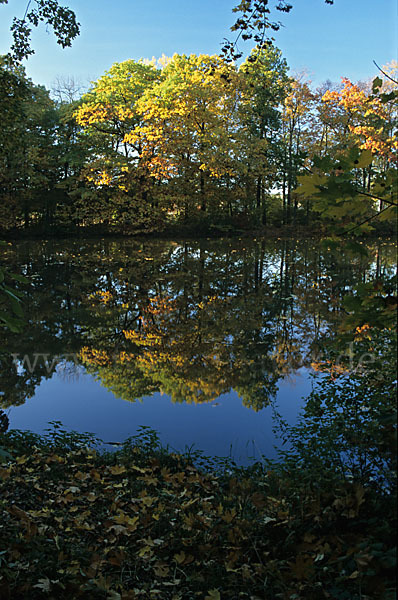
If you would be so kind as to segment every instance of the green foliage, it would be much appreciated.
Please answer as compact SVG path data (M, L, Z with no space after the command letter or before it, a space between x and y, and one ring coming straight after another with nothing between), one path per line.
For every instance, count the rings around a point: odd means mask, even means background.
M0 534L3 551L0 557L1 591L3 597L39 598L56 593L60 600L87 594L92 598L131 598L160 592L164 599L200 596L205 598L260 597L265 593L275 598L318 599L321 592L336 598L355 600L366 597L382 600L393 597L395 560L390 533L394 512L392 498L372 482L359 483L354 471L352 481L346 481L334 467L327 444L318 444L316 461L294 433L295 451L299 450L299 462L294 464L292 454L278 464L266 467L258 463L248 468L237 467L230 461L215 461L195 452L176 454L161 446L157 432L144 426L115 452L95 451L91 435L64 432L57 421L46 436L12 430L1 436L8 455L0 470L2 528ZM316 406L310 397L308 408L308 427L304 430L308 442L319 440L328 429L314 419ZM333 389L328 393L324 382L321 388L332 404ZM364 435L376 433L376 426L371 430L367 427ZM317 464L324 458L323 470Z
M368 150L359 150L357 146L353 146L348 150L334 158L327 156L313 158L313 170L311 174L302 175L298 177L299 185L297 192L310 200L313 210L321 214L323 219L328 219L335 224L335 231L339 233L351 232L355 230L357 234L363 233L374 229L369 222L378 217L383 220L388 219L391 223L395 222L397 211L397 191L395 183L396 169L392 168L376 175L370 187L362 186L361 177L361 170L370 168L373 158L372 152Z
M310 484L326 485L326 479L343 480L391 493L396 489L396 383L397 361L396 333L391 329L377 329L373 327L358 328L354 341L349 347L349 351L338 355L336 343L327 361L330 366L325 375L318 375L312 392L305 402L305 406L297 425L289 427L284 424L283 440L291 447L286 451L280 453L292 470L299 469L299 477L308 477Z
M7 230L40 225L44 229L50 226L55 216L57 205L61 203L62 195L58 186L71 174L76 171L76 166L66 167L74 160L70 155L71 138L73 134L67 124L62 123L64 109L56 106L45 89L34 85L26 78L23 68L10 64L5 58L0 65L0 109L3 125L0 135L0 143L2 150L0 156L0 229ZM79 143L74 139L74 155L79 151Z
M76 20L75 13L70 9L59 4L58 0L34 0L32 7L32 2L28 2L23 19L14 18L12 23L11 30L13 37L13 43L11 49L11 55L13 60L19 62L35 53L31 46L31 35L32 27L36 27L41 23L52 28L57 41L63 48L71 46L72 42L79 34L79 29L80 25ZM7 4L9 0L0 0L0 3Z
M357 285L352 295L348 295L344 300L344 305L346 309L350 314L346 317L342 326L345 331L353 331L358 327L365 325L381 328L386 327L394 328L396 320L397 296L397 276L395 275L383 281L377 279Z

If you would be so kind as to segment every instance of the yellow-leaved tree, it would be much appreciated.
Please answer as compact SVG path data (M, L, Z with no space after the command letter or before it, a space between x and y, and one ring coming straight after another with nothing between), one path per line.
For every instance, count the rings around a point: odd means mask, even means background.
M85 179L91 182L95 191L88 199L85 195L77 206L79 218L96 219L111 224L115 222L150 228L154 215L150 194L152 182L146 168L146 157L139 136L133 140L130 134L143 126L142 115L138 108L138 103L145 91L161 79L162 73L154 64L141 61L128 60L121 63L116 63L95 83L90 91L83 96L81 104L75 114L75 118L90 140L93 148L91 158L84 173Z
M187 218L196 214L198 210L205 212L222 203L222 188L234 174L233 146L236 127L237 107L239 92L238 74L234 66L223 61L219 56L199 55L179 55L175 54L165 67L158 82L147 90L139 102L139 109L142 125L131 132L126 138L131 145L140 143L149 173L161 181L169 180L166 189L170 211ZM217 186L211 184L217 180Z

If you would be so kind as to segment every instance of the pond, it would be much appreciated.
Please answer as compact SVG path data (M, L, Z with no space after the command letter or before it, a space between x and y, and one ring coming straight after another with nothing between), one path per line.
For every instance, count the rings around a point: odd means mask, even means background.
M5 257L10 269L29 278L24 305L26 324L19 335L3 331L0 353L0 404L8 413L11 427L42 432L52 420L60 420L67 430L91 431L106 442L120 442L144 425L158 430L161 441L180 451L192 446L208 455L231 456L241 465L264 454L273 458L278 440L273 431L275 410L292 424L313 384L312 374L322 357L324 344L335 336L345 315L343 300L356 286L374 277L393 273L395 256L393 245L379 241L367 243L367 253L361 251L360 245L292 239L238 239L174 241L125 239L21 241L10 246Z

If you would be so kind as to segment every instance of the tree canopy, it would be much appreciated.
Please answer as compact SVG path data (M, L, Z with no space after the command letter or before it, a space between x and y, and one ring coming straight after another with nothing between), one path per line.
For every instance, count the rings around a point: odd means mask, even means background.
M255 48L239 67L217 55L177 55L157 61L129 60L112 65L81 98L58 95L55 100L48 91L29 80L22 67L3 57L0 66L0 109L2 120L0 163L0 226L4 232L33 228L40 230L72 230L79 226L130 233L161 231L177 226L198 231L233 231L251 228L305 226L343 233L354 227L358 233L381 227L393 233L397 200L394 184L397 160L397 94L393 80L396 64L384 67L386 75L375 85L343 79L341 85L315 87L301 75L292 76L279 49L270 45Z

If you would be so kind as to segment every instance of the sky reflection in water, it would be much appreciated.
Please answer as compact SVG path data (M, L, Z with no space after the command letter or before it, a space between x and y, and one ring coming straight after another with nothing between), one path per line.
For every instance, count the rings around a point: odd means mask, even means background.
M162 442L178 450L193 446L211 456L230 456L240 464L248 464L253 456L259 461L261 453L271 458L277 456L274 446L280 444L273 432L272 407L268 406L256 413L252 409L245 407L235 391L221 395L215 402L204 404L173 404L170 398L160 393L144 398L142 402L130 403L118 398L101 386L91 375L81 373L77 381L68 382L62 375L56 374L51 379L43 382L34 397L21 406L9 408L10 427L42 433L50 421L59 419L67 430L92 431L105 442L119 442L134 434L140 425L147 425L158 431ZM295 376L279 383L278 388L278 411L290 423L294 423L305 396L311 391L311 382L306 369L301 369Z

